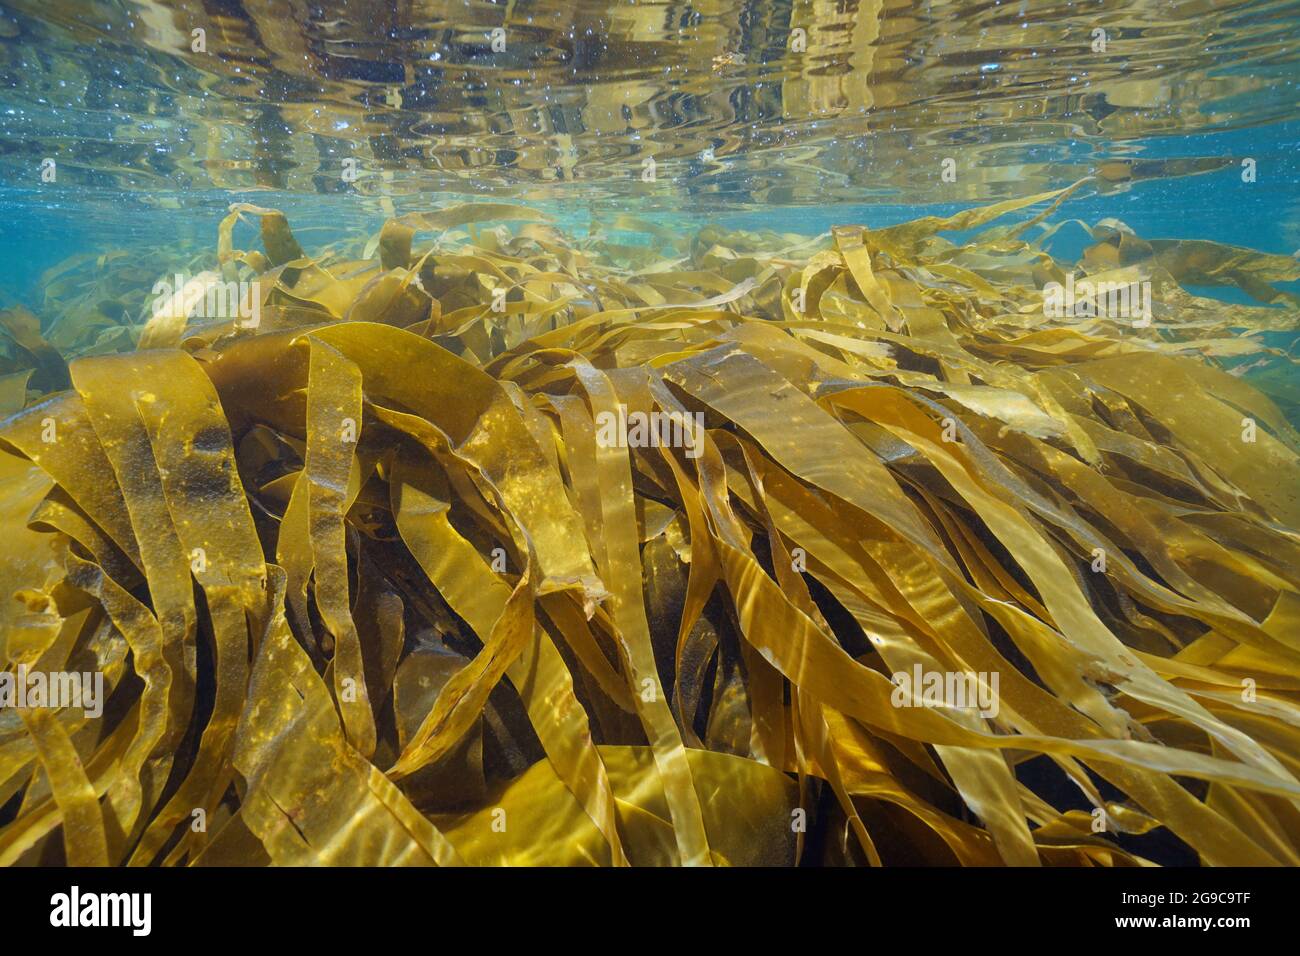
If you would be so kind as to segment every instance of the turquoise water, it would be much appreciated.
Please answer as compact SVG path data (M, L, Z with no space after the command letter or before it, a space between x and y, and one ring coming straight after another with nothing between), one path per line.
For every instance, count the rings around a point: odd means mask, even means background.
M632 284L651 260L684 276L665 300L685 309L729 286L759 318L777 319L805 264L782 258L792 236L821 237L840 224L878 228L1080 185L1044 225L1064 224L1043 242L1052 266L1029 278L1039 250L1015 249L1004 272L992 240L971 251L970 273L1016 295L967 296L948 319L1033 318L1042 277L1072 273L1108 223L1121 222L1142 240L1207 240L1228 261L1235 247L1277 257L1263 264L1270 276L1300 274L1288 260L1300 254L1300 1L872 2L868 0L709 2L388 2L253 0L8 0L0 5L0 381L12 412L47 400L66 358L138 345L158 276L217 269L218 228L236 203L282 210L308 257L345 242L349 252L320 260L364 281L377 262L357 264L363 244L393 218L482 202L524 204L544 214L566 238L522 251L551 267L564 240L593 254L628 245L648 254L634 266L607 255L597 273ZM1259 306L1265 350L1234 350L1252 330L1207 319L1179 329L1176 316L1136 342L1093 338L1060 360L1087 363L1091 348L1164 346L1205 353L1208 363L1253 377L1295 417L1300 278L1250 282L1258 257L1244 254L1221 286L1184 282L1185 291L1230 305ZM408 328L489 312L482 261L426 269L432 283ZM231 267L271 278L281 330L344 316L343 308L294 309L317 292L296 253ZM710 260L688 241L707 229L783 234L758 243L767 262L740 266L748 288L725 268L744 236ZM496 221L435 235L424 226L416 251L383 264L408 280L427 241L454 245ZM1025 775L1062 808L1087 809L1075 787L1042 765ZM1194 862L1188 847L1160 832L1126 842L1160 862ZM241 468L291 467L257 444L269 427L238 443ZM277 471L250 499L278 522L286 487ZM884 242L866 266L896 280L910 267ZM903 356L904 383L942 364L939 349ZM456 345L477 364L493 358L498 328ZM261 250L256 214L234 226L234 250ZM201 334L183 341L180 327L154 326L163 344L216 350ZM869 290L846 250L837 266L843 290ZM786 285L760 296L757 274L774 261ZM855 623L837 635L855 657L871 652ZM574 305L561 321L583 316L587 277L571 276ZM1084 595L1101 609L1112 591L1085 583ZM1225 518L1192 496L1185 514ZM402 305L396 293L372 314L380 322ZM1137 490L1149 475L1135 468L1124 488ZM1018 360L994 349L989 368ZM1240 606L1258 611L1253 589ZM946 233L959 246L974 233ZM345 306L363 298L349 286Z
M139 195L101 191L47 190L8 185L0 189L0 216L6 224L0 240L0 300L17 300L34 307L39 301L41 272L69 257L85 252L170 242L215 250L217 227L232 202L250 202L285 210L305 248L379 230L388 215L373 199L266 192L182 191L169 196L180 208L163 212L143 199L156 200L160 194ZM1300 251L1300 125L1286 122L1256 134L1269 142L1258 152L1266 175L1281 180L1276 186L1263 182L1245 188L1232 170L1210 176L1136 184L1119 193L1086 196L1066 202L1057 215L1090 223L1117 217L1145 238L1179 239L1202 238L1288 256ZM643 208L634 201L606 201L576 209L559 199L529 203L554 217L557 225L574 236L586 236L623 210L634 210L650 221L688 234L709 223L745 230L769 229L813 236L840 224L891 225L925 215L947 216L969 205L964 203L870 204L823 206L711 207L685 203L678 209ZM1090 240L1086 232L1079 228L1059 231L1049 246L1054 254L1073 261ZM396 209L425 209L481 196L438 194L402 200ZM1237 289L1206 287L1192 291L1243 303L1252 301ZM644 234L612 234L632 244L655 241ZM241 225L237 237L253 236L253 228ZM1300 283L1280 283L1282 288L1300 289Z
M842 222L876 226L1041 191L1120 166L1131 171L1067 203L1061 217L1121 219L1144 238L1200 238L1288 255L1300 250L1300 4L1271 2L1181 3L919 3L906 8L754 2L735 5L651 3L559 4L434 3L414 8L333 1L301 10L252 0L212 8L188 2L19 3L0 11L0 300L40 305L40 273L72 254L173 243L188 248L214 247L216 225L233 201L282 208L306 244L375 231L390 212L428 209L465 199L522 201L550 213L575 236L604 230L615 215L629 212L685 233L707 223L814 235ZM1083 244L1082 231L1064 230L1051 248L1070 259ZM1255 160L1255 182L1242 182L1240 163ZM646 158L658 161L655 182L643 181ZM358 179L343 182L340 167L355 161ZM956 182L942 180L940 163L955 164ZM57 165L53 183L41 177L47 158ZM203 30L203 50L194 51L193 30Z

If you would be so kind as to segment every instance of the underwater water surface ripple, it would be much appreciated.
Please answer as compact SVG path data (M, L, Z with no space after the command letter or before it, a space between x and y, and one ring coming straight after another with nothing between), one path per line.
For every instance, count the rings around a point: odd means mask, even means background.
M505 0L0 0L0 717L0 865L632 864L1077 866L1300 864L1300 3L1289 0ZM83 673L99 704L53 703L28 677Z

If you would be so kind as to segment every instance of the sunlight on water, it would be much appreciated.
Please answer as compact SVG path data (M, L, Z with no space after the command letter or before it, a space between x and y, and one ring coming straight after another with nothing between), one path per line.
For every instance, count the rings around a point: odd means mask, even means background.
M1207 138L1162 150L1167 137L1251 129L1300 116L1297 68L1300 3L1110 0L1095 2L932 2L620 3L244 2L231 4L14 0L0 19L0 66L5 78L2 174L11 185L31 183L40 158L55 157L66 185L137 190L266 189L387 196L416 192L512 192L529 198L622 196L634 202L817 203L884 197L900 202L973 201L1038 191L1095 173L1114 183L1219 170L1237 158ZM945 158L961 171L952 184L940 178ZM657 166L654 184L641 181L648 158ZM355 180L343 179L344 163L355 163Z
M0 865L869 865L1121 867L1300 863L1300 0L465 0L0 0L0 767ZM29 695L28 672L93 675L108 696L98 711Z

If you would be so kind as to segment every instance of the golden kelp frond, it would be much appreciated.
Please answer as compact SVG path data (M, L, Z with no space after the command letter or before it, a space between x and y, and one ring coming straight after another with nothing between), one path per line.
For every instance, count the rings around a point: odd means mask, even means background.
M1236 372L1292 360L1260 331L1296 329L1292 263L1215 243L1145 243L1120 223L1099 223L1079 264L1054 259L1045 220L1076 188L879 230L846 225L819 239L710 229L653 247L571 241L525 208L480 203L391 220L378 235L311 256L276 210L232 206L204 285L248 284L224 316L130 305L118 354L57 345L30 314L8 311L0 518L11 543L0 563L5 674L102 673L102 717L77 706L0 709L0 862L104 864L701 864L888 863L1130 866L1195 858L1212 865L1300 864L1300 439L1285 412ZM1183 286L1233 284L1267 306L1225 306ZM239 219L261 225L262 250L235 248ZM994 220L1042 202L1047 210L1009 227ZM963 245L942 237L948 230L984 230ZM617 231L656 229L626 218Z

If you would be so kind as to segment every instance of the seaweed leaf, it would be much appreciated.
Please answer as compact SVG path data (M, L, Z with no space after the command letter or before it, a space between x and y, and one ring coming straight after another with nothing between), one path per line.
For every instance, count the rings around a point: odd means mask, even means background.
M665 251L566 238L529 208L481 202L390 220L376 237L307 254L278 210L232 205L212 254L167 259L205 270L198 283L257 281L265 323L166 308L132 325L149 278L128 255L74 258L46 273L47 323L20 309L0 314L13 346L1 382L5 531L4 690L29 668L99 668L120 698L102 728L74 705L0 710L0 802L17 808L0 826L0 861L104 864L723 864L866 863L1148 865L1134 838L1164 828L1207 865L1300 863L1299 437L1287 412L1250 383L1292 360L1253 332L1296 328L1292 260L1212 243L1145 242L1116 221L1099 222L1079 263L1060 263L1045 251L1049 218L1083 183L1062 190L882 229L840 227L817 239L706 229L681 240L630 216L611 227L652 234ZM1097 305L1068 317L1049 311L1049 283L1150 283L1145 322ZM1178 283L1234 285L1272 308L1211 304ZM257 217L264 251L235 248L235 223ZM983 230L959 246L938 233Z

